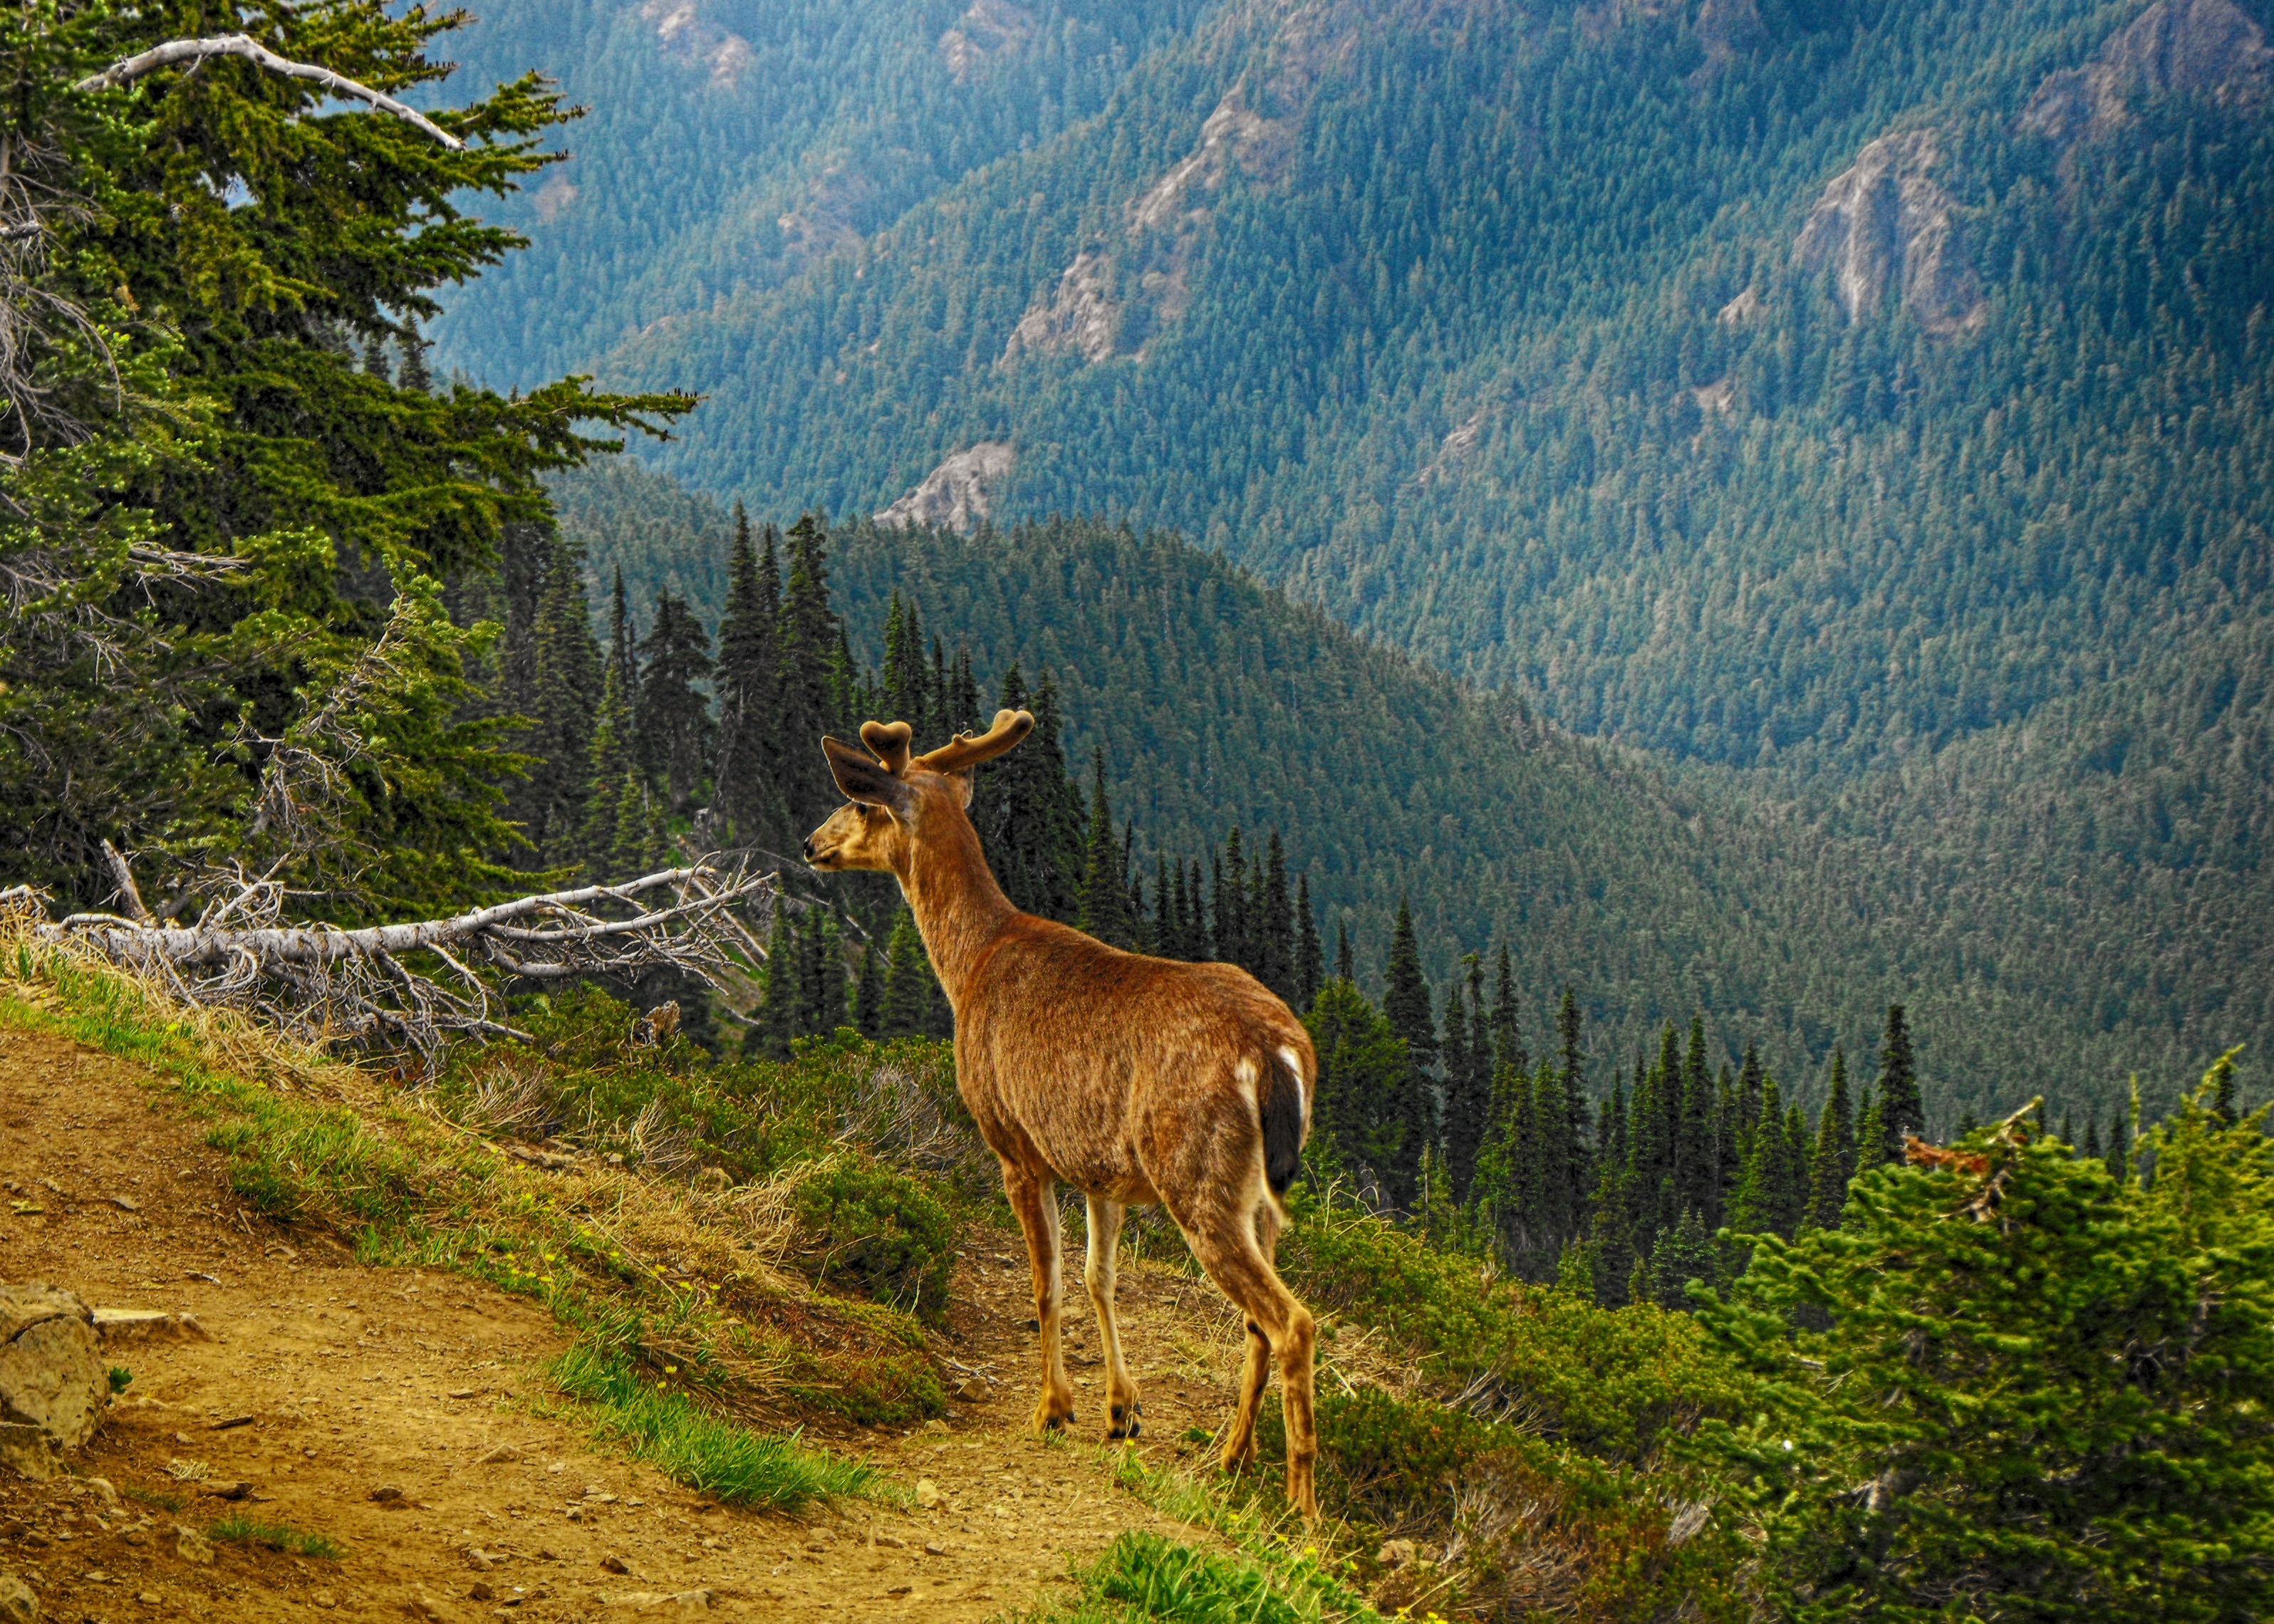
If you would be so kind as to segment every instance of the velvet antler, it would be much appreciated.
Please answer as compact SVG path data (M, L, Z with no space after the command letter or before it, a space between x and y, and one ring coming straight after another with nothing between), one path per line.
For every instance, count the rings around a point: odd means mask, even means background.
M987 732L983 736L962 733L951 741L916 758L914 764L940 774L960 772L1004 754L1019 743L1032 730L1035 720L1028 710L998 710Z
M907 722L881 723L872 720L862 723L859 731L861 739L889 772L897 777L903 774L909 763L913 729Z

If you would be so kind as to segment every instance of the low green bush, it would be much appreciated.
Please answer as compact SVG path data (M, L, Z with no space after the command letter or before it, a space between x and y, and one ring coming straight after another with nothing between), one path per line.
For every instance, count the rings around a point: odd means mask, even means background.
M948 1210L917 1181L900 1173L848 1157L825 1163L797 1183L791 1199L802 1252L819 1280L851 1284L866 1295L936 1323L945 1312L956 1246L956 1226Z

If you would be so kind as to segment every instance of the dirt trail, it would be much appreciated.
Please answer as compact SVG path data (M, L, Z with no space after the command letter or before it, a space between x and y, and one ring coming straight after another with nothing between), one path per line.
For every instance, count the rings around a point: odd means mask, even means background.
M645 1616L983 1620L1041 1600L1073 1557L1087 1560L1127 1527L1196 1538L1114 1486L1105 1452L1078 1446L1102 1437L1102 1372L1073 1259L1069 1354L1081 1407L1076 1447L1046 1446L1022 1432L1035 1393L1025 1263L1014 1236L977 1231L959 1262L945 1354L996 1379L992 1395L916 1432L841 1432L829 1447L868 1457L907 1488L928 1477L943 1497L930 1511L853 1500L799 1519L722 1507L530 1410L546 1390L534 1366L564 1345L551 1320L527 1303L442 1271L365 1267L335 1244L252 1220L229 1190L222 1160L168 1091L133 1065L49 1036L0 1031L0 1279L65 1284L98 1306L186 1311L207 1335L133 1344L110 1356L134 1380L75 1469L113 1486L0 1480L0 1568L28 1582L50 1620L85 1621L191 1614L222 1620L312 1618L557 1620ZM1125 1267L1121 1294L1129 1358L1145 1390L1146 1455L1163 1459L1189 1425L1216 1426L1229 1404L1237 1322L1204 1282L1140 1263ZM335 1562L224 1541L207 1567L177 1554L176 1523L206 1525L230 1511L327 1535L345 1549ZM238 1481L251 1488L233 1504L209 1491ZM187 1496L178 1513L138 1495Z

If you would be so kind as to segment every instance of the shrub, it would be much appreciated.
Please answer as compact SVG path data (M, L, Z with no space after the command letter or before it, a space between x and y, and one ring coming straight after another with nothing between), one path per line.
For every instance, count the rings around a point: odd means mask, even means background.
M1917 1165L1877 1169L1856 1179L1841 1229L1763 1242L1729 1302L1704 1317L1756 1372L1757 1417L1702 1430L1698 1446L1745 1480L1761 1539L1766 1601L1800 1624L1865 1618L2225 1621L2274 1616L2274 1154L2257 1120L2229 1124L2210 1101L2218 1075L2143 1145L2157 1154L2152 1188L2030 1132L2021 1115L1947 1151L1920 1147Z
M915 1180L894 1171L847 1157L823 1162L798 1183L790 1199L802 1250L818 1279L849 1282L868 1296L937 1322L945 1309L956 1244L955 1226L948 1211Z

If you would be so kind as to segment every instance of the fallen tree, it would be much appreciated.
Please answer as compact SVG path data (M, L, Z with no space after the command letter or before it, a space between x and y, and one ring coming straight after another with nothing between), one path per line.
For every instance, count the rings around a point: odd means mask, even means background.
M136 917L93 912L46 920L42 895L26 885L0 891L0 905L34 913L27 931L35 940L74 946L157 979L188 1004L244 1007L305 1041L397 1046L431 1072L450 1034L531 1039L506 1020L501 986L514 979L543 981L596 974L631 977L660 968L676 969L714 987L738 952L753 967L765 957L759 940L779 897L775 876L702 864L659 871L630 881L537 894L444 918L352 929L284 919L285 887L268 878L248 878L207 906L194 924L168 924L144 906L122 860L120 898Z

